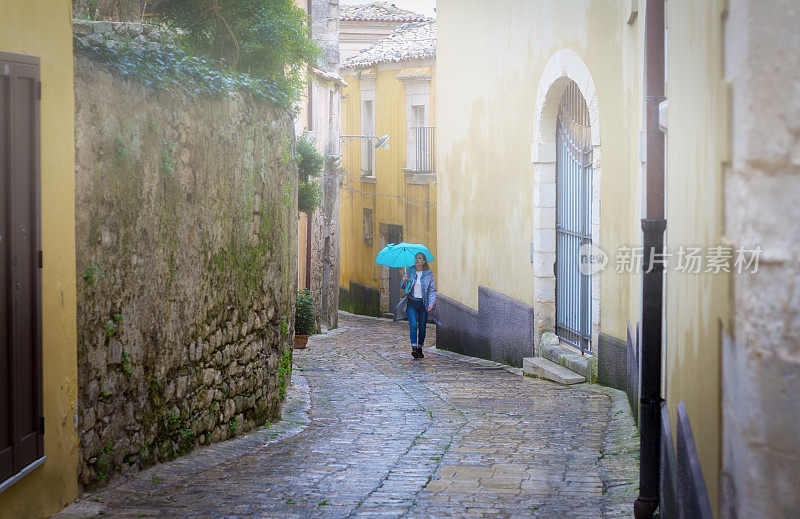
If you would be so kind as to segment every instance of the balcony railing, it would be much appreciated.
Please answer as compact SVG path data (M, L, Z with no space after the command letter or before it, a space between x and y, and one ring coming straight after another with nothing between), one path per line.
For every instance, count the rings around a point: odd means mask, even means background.
M415 163L411 169L420 173L435 173L435 127L417 127L413 129L414 131L414 151Z

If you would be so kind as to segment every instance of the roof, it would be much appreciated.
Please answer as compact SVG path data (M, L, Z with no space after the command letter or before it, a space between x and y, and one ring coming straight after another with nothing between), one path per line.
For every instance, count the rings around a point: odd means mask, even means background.
M398 80L403 81L426 80L430 80L433 75L433 66L428 66L426 67L418 67L404 68L395 76Z
M349 58L339 65L343 68L368 67L380 63L397 62L406 60L435 58L437 30L435 20L430 19L424 22L407 23L398 27L384 39L380 40L365 50Z
M340 5L340 12L339 19L345 21L379 21L402 22L414 22L431 20L430 18L412 11L401 9L388 2L383 1L373 2L373 3L357 5Z
M319 79L324 82L331 82L335 85L339 87L343 87L347 85L342 78L338 74L334 74L312 67L310 72Z

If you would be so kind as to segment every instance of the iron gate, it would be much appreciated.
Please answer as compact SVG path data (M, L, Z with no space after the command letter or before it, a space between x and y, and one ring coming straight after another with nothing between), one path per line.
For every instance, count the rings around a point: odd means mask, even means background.
M591 246L592 157L589 115L585 100L574 82L570 82L563 95L558 110L556 137L557 148L556 175L556 333L564 341L580 348L582 352L590 350L591 332L591 275L583 274L580 269L581 247L586 245Z

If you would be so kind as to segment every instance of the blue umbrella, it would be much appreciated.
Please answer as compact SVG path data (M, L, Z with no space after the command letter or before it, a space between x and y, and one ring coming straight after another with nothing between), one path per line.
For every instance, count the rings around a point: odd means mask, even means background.
M421 244L413 244L403 242L396 244L389 244L382 250L378 254L374 263L390 267L409 267L414 265L414 259L417 253L423 253L428 262L434 261L435 258L427 247Z

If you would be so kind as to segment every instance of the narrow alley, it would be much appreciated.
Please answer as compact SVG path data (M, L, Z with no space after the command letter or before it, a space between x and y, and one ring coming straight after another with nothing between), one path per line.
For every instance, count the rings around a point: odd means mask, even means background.
M245 436L197 450L184 458L151 468L83 498L55 517L90 517L100 514L121 517L177 516L190 517L570 517L574 518L628 517L638 484L638 437L623 393L587 384L569 387L520 375L512 368L427 347L424 360L413 360L405 343L406 324L341 313L339 329L312 338L306 350L295 350L293 381L280 422L263 427Z

